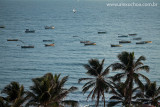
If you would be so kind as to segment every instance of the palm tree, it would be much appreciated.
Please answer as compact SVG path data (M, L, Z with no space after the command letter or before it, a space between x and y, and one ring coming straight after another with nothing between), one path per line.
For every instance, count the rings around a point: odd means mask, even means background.
M155 106L158 107L159 105L158 104L159 102L157 101L160 101L160 87L157 87L157 86L156 82L154 82L150 84L146 84L145 87L144 94L144 98L138 99L138 101L140 101L146 104L150 104Z
M132 91L134 86L134 82L143 90L144 90L144 86L139 77L141 77L145 80L146 80L147 83L150 83L150 81L147 77L137 71L143 70L147 72L149 72L149 66L143 64L142 61L144 61L147 59L143 56L140 56L136 61L135 59L134 52L132 52L130 53L125 51L121 53L118 56L118 58L120 62L118 63L111 64L112 69L113 71L117 70L121 70L124 72L116 74L113 78L113 80L117 80L120 81L121 79L122 78L126 76L125 85L126 83L126 90L128 90L125 94L127 95L125 99L126 99L128 104L131 105L132 95Z
M5 97L1 97L1 101L6 101L6 105L7 103L12 107L20 107L27 99L26 95L25 94L26 92L24 90L24 86L22 85L20 86L18 82L11 82L10 84L5 87L2 91L2 93L3 93L7 96Z
M102 95L102 99L104 102L104 107L105 107L105 97L104 93L110 89L108 88L113 86L110 85L110 81L109 80L107 81L105 77L109 72L109 67L108 67L103 71L104 58L100 64L99 60L95 59L92 59L87 62L90 64L85 64L84 66L87 71L86 74L87 74L92 77L88 78L80 78L79 80L79 84L82 81L89 81L81 88L83 88L82 92L85 93L90 89L91 89L91 90L87 98L88 101L88 99L92 94L92 100L95 99L95 95L97 98L96 103L96 107L98 107L99 103L99 100Z
M60 81L60 74L55 74L54 76L50 73L48 73L43 76L44 77L36 78L32 79L32 80L34 84L34 85L30 87L31 92L28 92L28 97L30 97L30 99L26 106L35 105L33 106L37 106L50 107L48 106L56 107L61 106L64 102L65 104L65 102L64 98L71 92L75 91L77 89L76 87L72 87L68 89L64 88L64 86L67 80L68 80L68 76L63 77ZM69 101L72 102L73 102L77 104L77 102L75 101ZM67 104L69 104L68 102ZM71 104L73 103L69 103Z
M116 83L113 83L114 85L114 89L113 89L109 92L114 96L110 97L110 100L114 100L115 101L111 101L108 103L108 107L112 107L120 103L122 103L123 106L128 106L128 104L126 103L128 103L126 98L127 94L126 96L126 90L127 92L125 85L126 87L126 84L122 82L118 82L118 83L115 84ZM133 93L135 94L132 95L132 99L133 99L131 102L132 104L137 105L141 105L141 102L140 101L136 101L135 99L141 97L142 96L141 92L138 92L139 87L137 87L133 89L132 92ZM135 93L136 92L138 93Z

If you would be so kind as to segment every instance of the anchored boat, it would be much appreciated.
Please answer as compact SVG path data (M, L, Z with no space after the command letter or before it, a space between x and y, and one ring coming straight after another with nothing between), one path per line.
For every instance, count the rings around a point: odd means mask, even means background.
M26 29L25 33L34 33L35 31L36 30L32 30Z
M111 47L122 47L122 45L118 44L111 44Z
M21 46L21 48L34 48L34 46L30 45L26 46Z
M131 41L119 41L119 43L131 43Z

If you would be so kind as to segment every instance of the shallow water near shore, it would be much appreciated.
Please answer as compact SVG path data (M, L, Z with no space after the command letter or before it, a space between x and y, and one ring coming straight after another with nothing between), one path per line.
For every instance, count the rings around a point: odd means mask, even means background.
M49 72L56 74L61 73L61 76L65 76L69 75L69 79L65 87L76 86L80 89L68 96L67 99L79 100L81 106L88 104L93 104L95 103L90 101L86 102L86 97L88 93L85 94L81 93L81 88L84 83L78 84L78 79L82 77L88 77L85 73L87 71L83 68L83 64L87 64L89 59L94 58L101 60L105 58L104 68L118 60L116 56L122 51L135 52L136 59L143 54L147 60L143 63L150 66L150 73L142 73L145 75L152 81L157 81L157 84L160 85L160 52L159 48L160 44L160 2L155 0L159 5L155 7L107 7L106 4L110 1L86 1L82 0L76 1L65 1L39 0L0 0L0 25L5 25L5 28L0 28L0 90L1 90L12 81L16 81L23 85L28 90L32 84L31 79L42 76ZM152 41L152 43L136 45L137 40L133 40L134 37L130 36L125 38L118 38L118 34L128 35L132 33L137 33L136 37L141 37L145 41ZM131 40L131 43L127 44L122 44L122 47L111 48L110 44L117 44L121 40ZM55 47L45 47L43 40L49 40L54 38ZM85 46L79 42L82 40L89 40L97 43L95 46ZM34 45L34 48L30 49L21 49L21 45ZM25 29L31 29L35 30L35 33L25 33ZM55 27L55 29L44 29L45 25ZM18 39L24 42L16 41L7 41L7 39ZM98 34L98 31L106 31L106 34ZM117 72L111 72L110 75L113 75ZM76 13L72 11L75 7Z

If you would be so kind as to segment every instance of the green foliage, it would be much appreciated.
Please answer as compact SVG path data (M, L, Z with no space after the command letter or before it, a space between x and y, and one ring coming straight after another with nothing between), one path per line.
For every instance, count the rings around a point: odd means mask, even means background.
M144 90L144 86L140 79L141 76L144 80L146 80L147 83L150 83L150 81L147 77L140 73L138 72L141 70L145 70L143 71L149 72L149 66L143 64L142 61L144 61L147 59L143 56L140 56L136 61L135 59L134 52L128 53L130 52L123 52L118 55L118 58L120 62L118 63L111 64L112 69L113 71L116 70L122 70L123 72L124 73L119 73L112 77L112 80L115 81L121 81L122 78L126 77L126 79L124 83L125 83L126 87L125 87L127 91L126 92L125 94L127 95L125 98L126 102L130 105L131 104L133 91L134 84L135 82L142 91Z
M95 59L92 59L88 61L88 64L85 64L84 67L85 67L87 71L86 74L88 74L88 75L92 77L90 78L80 78L79 80L79 84L82 81L87 81L82 88L82 92L85 93L91 89L91 90L87 98L87 100L90 96L92 100L96 98L95 97L97 98L96 103L96 107L99 105L99 100L102 95L102 99L104 102L104 107L105 107L105 92L108 92L109 88L109 87L113 87L109 84L111 83L104 77L109 74L109 67L108 67L103 71L104 58L101 62L100 64L99 60Z
M50 73L48 73L43 76L39 78L36 78L32 79L33 83L34 83L33 86L30 87L30 90L32 90L27 93L27 94L30 99L29 100L29 101L26 106L34 105L35 106L60 106L64 100L63 99L71 92L75 91L78 88L74 87L70 87L69 89L64 88L64 86L68 79L68 76L63 77L60 81L60 74L55 74L54 76Z

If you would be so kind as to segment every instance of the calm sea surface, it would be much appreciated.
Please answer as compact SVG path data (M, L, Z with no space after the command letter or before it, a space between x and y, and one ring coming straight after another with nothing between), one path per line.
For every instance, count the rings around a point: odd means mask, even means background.
M160 2L155 0L153 1L159 5L156 7L107 7L105 3L110 3L111 1L87 1L81 0L77 1L61 0L57 1L51 0L0 0L0 25L6 25L5 29L0 28L0 90L12 81L17 81L25 86L27 91L32 84L31 79L36 77L40 77L49 72L56 74L61 73L61 76L65 76L69 75L69 79L65 87L76 86L80 89L68 96L67 99L75 99L79 101L81 106L91 103L94 104L93 102L86 102L86 97L88 93L83 95L81 92L81 88L84 83L78 84L77 82L80 77L87 77L86 72L82 65L87 63L88 59L95 58L101 60L105 57L105 62L104 66L106 67L110 64L118 61L116 55L123 51L133 52L134 51L137 58L143 54L147 59L144 63L150 66L150 73L143 73L153 81L157 81L158 85L160 85L160 11ZM122 38L118 38L118 34L122 34L126 35L130 33L138 33L136 37L140 37L144 40L153 42L150 44L136 45L137 40L132 40L134 37ZM111 48L110 44L117 44L121 40L131 40L132 44L124 44L123 47L115 48ZM54 47L45 47L43 41L48 39L54 39L55 45ZM80 40L88 40L96 42L97 45L93 46L86 46L80 43ZM32 49L21 49L20 45L33 45L36 47ZM25 33L26 28L35 30L35 33ZM44 29L45 25L51 26L51 25L55 26L55 29ZM7 41L7 39L14 39L16 38L21 40L25 43L18 41ZM97 31L106 31L106 34L98 34ZM154 2L151 0L145 0L142 2ZM73 8L77 9L77 13L73 13ZM116 73L111 71L110 75L114 75ZM131 0L127 2L132 2Z

